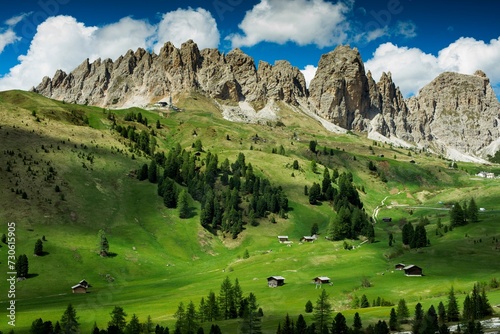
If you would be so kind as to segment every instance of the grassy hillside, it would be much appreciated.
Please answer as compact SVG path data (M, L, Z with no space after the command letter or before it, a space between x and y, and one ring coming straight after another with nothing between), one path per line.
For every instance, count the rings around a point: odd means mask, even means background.
M236 124L224 120L213 103L201 96L187 96L179 105L183 111L161 115L154 110L114 110L66 104L23 91L0 92L0 216L3 233L7 233L7 222L16 222L16 253L29 255L30 277L16 286L17 332L25 333L35 318L57 322L70 302L76 308L83 332L89 332L94 323L106 328L113 306L120 305L130 316L135 313L144 322L149 314L154 322L173 328L175 312L179 303L199 302L211 290L218 294L223 278L238 279L245 295L253 291L264 312L263 327L265 333L274 333L287 312L295 319L301 313L310 321L303 308L307 301L315 302L319 294L311 280L317 276L330 276L334 285L325 286L335 310L343 312L351 325L354 312L359 311L364 325L389 317L390 307L350 309L352 299L365 294L370 302L378 297L396 303L404 297L412 311L418 301L426 308L446 300L447 291L453 286L461 302L474 283L500 279L498 256L500 180L478 179L472 175L483 169L499 173L500 167L459 163L459 169L449 169L449 162L427 153L398 148L366 139L362 134L339 135L327 132L316 121L283 107L280 124ZM200 203L190 201L193 214L189 219L178 219L178 209L167 209L157 194L157 185L135 179L135 172L150 159L131 148L129 141L113 131L110 113L114 114L117 123L156 133L156 152L169 151L178 143L188 151L197 139L203 143L202 161L208 151L218 154L220 163L226 158L233 162L241 151L257 174L282 187L288 196L291 208L286 219L261 219L259 226L249 226L235 239L209 233L199 223ZM304 186L321 183L324 167L352 173L367 213L375 218L376 242L371 244L358 240L348 241L357 248L345 251L342 243L325 240L328 223L335 213L327 201L312 207L304 193ZM449 224L448 204L472 198L486 211L480 213L480 222L455 229L440 236L436 235L436 223ZM417 251L402 249L399 219L417 223L423 215L431 221L426 228L431 245ZM409 278L392 268L399 262L422 266L425 276ZM96 253L99 229L106 230L112 256L103 259ZM318 223L321 237L314 243L300 243L299 238L310 234L312 223ZM71 294L71 286L86 278L92 286L86 295ZM276 289L267 288L266 277L279 274L286 278L286 285ZM149 126L123 120L131 111L147 117ZM33 256L35 241L44 236L44 256ZM7 246L1 245L0 269L7 273ZM500 290L490 290L488 296L492 305L500 304ZM223 332L234 332L235 321L219 322ZM278 243L276 235L288 235L293 242L290 246ZM319 155L313 155L309 150L310 140L317 140ZM388 233L394 234L397 243L391 248L388 244ZM311 168L311 159L318 159L316 174ZM299 161L300 170L292 169L293 160ZM392 217L392 223L383 223L380 217ZM273 154L281 145L285 155ZM370 171L367 166L371 160L377 171ZM362 280L371 282L371 287L362 287ZM2 297L2 308L8 302ZM2 322L0 330L8 330Z

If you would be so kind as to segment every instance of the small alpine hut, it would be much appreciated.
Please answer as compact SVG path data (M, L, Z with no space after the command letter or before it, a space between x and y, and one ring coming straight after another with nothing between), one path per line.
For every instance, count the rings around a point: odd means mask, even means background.
M415 265L409 265L403 268L406 276L423 276L423 269Z
M390 217L384 217L383 216L382 221L387 223L388 222L392 222L392 218Z
M267 278L268 283L268 287L273 287L283 286L285 278L281 276L272 276Z
M86 280L81 280L79 283L73 286L72 287L72 292L74 293L83 294L87 293L87 290L89 287L90 286Z
M312 280L317 284L328 284L330 283L330 279L329 277L319 276L320 277L316 277Z
M318 238L314 235L312 236L304 236L299 240L302 242L313 242Z
M278 236L278 239L280 243L285 243L289 241L289 240L288 236Z
M397 263L399 264L396 264L394 269L397 270L403 270L406 265L402 263Z

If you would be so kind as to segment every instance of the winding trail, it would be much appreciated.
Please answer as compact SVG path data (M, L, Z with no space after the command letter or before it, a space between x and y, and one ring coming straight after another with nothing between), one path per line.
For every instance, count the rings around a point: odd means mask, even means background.
M440 208L424 206L412 206L405 204L402 204L398 205L391 205L394 207L405 207L409 209L426 209L433 210L448 211L451 209L449 208ZM374 223L377 223L378 215L379 211L381 208L386 206L385 201L391 196L399 195L403 192L401 191L394 195L389 195L384 198L381 202L381 204L376 207L373 212L372 217Z

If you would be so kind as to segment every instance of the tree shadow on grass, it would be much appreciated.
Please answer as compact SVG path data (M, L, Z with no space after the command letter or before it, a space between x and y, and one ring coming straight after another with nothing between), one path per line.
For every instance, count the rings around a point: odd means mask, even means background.
M39 257L43 257L48 255L51 253L44 251L39 254L35 254L35 256Z

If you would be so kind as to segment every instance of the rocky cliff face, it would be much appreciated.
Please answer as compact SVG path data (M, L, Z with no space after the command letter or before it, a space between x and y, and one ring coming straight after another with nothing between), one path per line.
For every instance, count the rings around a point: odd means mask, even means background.
M440 75L430 83L420 90L418 96L410 98L406 103L411 113L411 122L420 130L413 133L412 137L413 141L424 146L428 146L436 151L445 155L450 155L449 147L470 155L480 155L487 152L487 147L500 137L499 121L500 117L500 104L485 74L481 71L477 71L474 75L467 75L447 72Z
M200 51L194 42L189 41L181 45L180 49L176 48L170 43L165 44L157 56L139 48L136 52L130 51L114 61L107 59L103 61L99 59L90 64L88 59L69 74L58 70L52 79L47 77L33 90L45 96L73 103L120 107L132 105L143 105L185 92L196 90L213 98L235 102L244 101L264 105L270 100L278 100L297 105L297 99L307 96L305 80L301 72L289 63L281 61L272 66L266 63L261 63L258 71L252 58L237 49L225 55L214 49L207 49Z
M465 75L454 73L443 73L421 90L417 96L406 100L392 80L391 73L383 73L377 83L369 72L365 72L364 64L358 51L347 46L340 46L321 57L315 77L307 91L305 80L301 72L286 61L279 61L272 65L261 61L257 69L253 59L237 48L225 55L215 49L205 49L200 51L195 43L188 41L178 48L167 42L158 55L139 49L135 52L131 51L116 60L97 60L91 63L87 60L69 74L58 70L52 79L46 77L34 90L49 97L74 103L116 107L149 104L184 92L197 91L232 107L223 111L237 116L229 119L248 120L256 116L255 109L267 109L260 114L274 114L272 101L281 101L287 104L308 108L307 112L311 112L347 130L365 131L396 143L406 143L428 148L447 157L462 159L455 152L476 156L495 153L500 145L500 104L491 87L488 78L480 71L473 75Z

